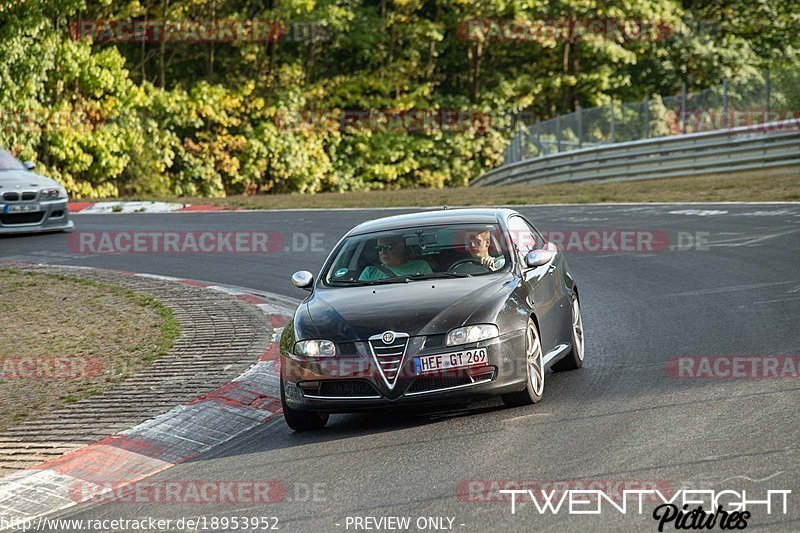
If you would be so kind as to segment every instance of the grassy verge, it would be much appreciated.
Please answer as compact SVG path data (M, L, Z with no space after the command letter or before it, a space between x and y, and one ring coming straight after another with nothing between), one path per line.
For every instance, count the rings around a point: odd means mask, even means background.
M14 269L0 269L0 288L4 296L2 319L4 339L0 352L0 430L30 417L57 409L67 403L74 402L105 390L138 371L169 351L179 333L178 324L171 310L153 298L113 285L67 276L25 272Z
M165 201L224 206L230 208L262 209L363 207L454 206L489 205L511 205L561 203L646 202L690 202L749 201L800 201L800 171L795 167L737 173L615 183L568 183L539 186L515 185L498 187L435 189L408 189L402 190L337 193L321 193L313 195L289 194L246 196L232 196L224 198L158 198ZM136 198L144 200L154 200L154 198Z

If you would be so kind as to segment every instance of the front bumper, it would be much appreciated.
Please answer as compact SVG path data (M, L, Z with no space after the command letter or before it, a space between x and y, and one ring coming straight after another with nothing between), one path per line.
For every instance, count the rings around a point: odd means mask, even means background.
M73 229L74 224L69 218L68 201L65 199L48 202L38 202L43 210L34 213L16 214L5 214L5 205L19 205L23 202L16 202L12 204L0 203L0 234L16 234L61 231Z
M440 347L425 350L425 337L411 337L405 351L400 372L395 382L388 385L378 370L378 364L369 349L367 342L355 342L355 354L330 358L308 359L283 352L281 360L281 376L284 383L287 404L294 409L336 413L352 412L391 407L432 404L458 403L520 390L526 385L524 330L506 334L494 339L459 347ZM413 357L455 352L473 348L487 348L488 365L438 371L434 373L417 375L413 368Z

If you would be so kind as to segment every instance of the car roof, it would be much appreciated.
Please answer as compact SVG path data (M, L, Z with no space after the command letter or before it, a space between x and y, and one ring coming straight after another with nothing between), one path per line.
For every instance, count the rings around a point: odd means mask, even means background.
M483 224L495 223L517 212L513 210L498 208L467 208L459 209L451 208L446 209L417 212L381 218L367 221L353 228L347 235L355 235L417 226L470 223Z

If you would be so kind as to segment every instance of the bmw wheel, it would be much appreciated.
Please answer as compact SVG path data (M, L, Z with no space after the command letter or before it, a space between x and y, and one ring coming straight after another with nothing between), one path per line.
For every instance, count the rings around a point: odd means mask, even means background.
M543 353L538 330L533 320L529 319L525 334L526 358L526 371L527 377L525 389L521 391L502 395L502 399L505 404L510 407L514 407L533 404L541 401L543 394L545 378L545 372L543 360Z

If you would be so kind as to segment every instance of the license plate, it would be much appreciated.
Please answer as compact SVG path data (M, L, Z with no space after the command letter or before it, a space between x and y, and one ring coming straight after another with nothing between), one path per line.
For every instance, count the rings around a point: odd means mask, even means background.
M23 213L38 212L42 211L40 204L36 203L37 204L29 204L7 205L4 208L4 213L6 214Z
M479 349L466 350L457 352L418 357L414 358L414 369L416 374L420 374L456 368L480 365L486 365L488 362L487 353L485 348L477 348Z

